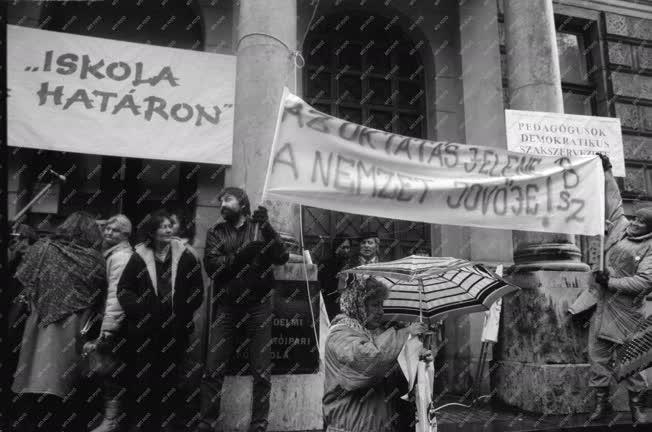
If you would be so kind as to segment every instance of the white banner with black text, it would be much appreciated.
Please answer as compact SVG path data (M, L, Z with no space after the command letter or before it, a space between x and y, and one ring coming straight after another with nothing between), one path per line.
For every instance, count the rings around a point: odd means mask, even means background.
M133 43L9 25L7 33L8 85L8 145L19 147L103 155L223 164L231 164L233 132L236 60L233 56Z
M596 156L554 157L514 153L497 148L423 140L377 130L336 118L318 111L285 89L281 104L263 193L265 198L286 201L343 212L421 222L516 230L592 235L602 234L604 229L604 175L600 159Z

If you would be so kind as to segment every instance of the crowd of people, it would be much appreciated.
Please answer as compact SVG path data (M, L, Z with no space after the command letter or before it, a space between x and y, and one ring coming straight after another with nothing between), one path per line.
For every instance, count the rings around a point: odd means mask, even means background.
M120 213L102 221L81 210L70 215L52 233L41 238L27 225L17 225L10 253L12 313L10 317L12 350L9 363L13 413L29 413L12 419L13 431L47 430L107 432L128 431L216 431L221 425L222 388L228 363L235 351L245 348L242 340L236 340L236 327L244 327L253 383L251 431L266 431L268 424L271 384L271 296L274 277L270 266L286 264L290 256L278 233L273 229L264 206L252 211L247 194L241 188L224 188L219 197L222 220L208 231L202 260L191 246L181 216L160 209L144 217L136 234L128 217ZM415 415L391 386L407 385L398 368L397 357L409 334L415 336L427 330L423 325L391 325L383 321L382 304L388 289L370 277L363 282L355 278L345 283L336 274L343 269L379 260L379 235L369 231L360 238L359 255L352 254L352 238L340 239L331 261L323 261L321 276L334 328L326 346L326 383L324 406L325 423L345 428L353 422L360 426L349 430L368 430L368 424L411 425ZM194 329L194 316L206 294L210 293L208 339L199 391L189 385L188 374L196 365L189 361L189 342ZM350 407L362 392L372 392L374 406ZM393 399L380 416L375 410L388 398ZM205 292L204 273L212 287ZM351 364L350 357L361 359Z
M29 416L12 419L15 430L64 430L106 432L121 430L128 418L141 430L186 430L183 409L183 376L189 337L193 330L193 314L202 302L204 289L201 264L195 251L173 233L173 217L163 209L150 214L141 227L142 242L131 247L132 224L125 215L116 215L101 223L82 210L69 215L53 234L37 240L32 236L16 239L11 262L16 270L12 281L13 289L12 339L15 344L14 368L12 390L18 397L14 398L15 412L29 412ZM87 428L88 395L97 394L99 389L102 395L103 417ZM24 242L35 241L26 247Z
M222 220L208 231L202 259L179 229L184 227L180 217L160 209L148 215L139 225L139 242L130 242L134 235L132 222L122 213L100 222L84 211L72 213L52 234L39 238L29 226L17 225L10 253L11 284L10 341L14 345L3 370L11 369L12 411L25 414L12 419L13 431L45 430L111 432L132 430L149 431L216 431L223 423L221 407L226 366L236 350L248 349L253 385L250 432L267 431L270 406L273 266L286 263L290 255L262 205L253 211L245 190L228 186L219 195ZM389 289L373 277L340 277L340 270L380 261L378 233L367 232L360 235L359 252L355 255L351 237L335 239L331 256L321 262L319 276L331 325L325 342L323 412L326 431L414 431L414 407L401 399L408 384L398 365L398 356L409 337L418 337L430 330L424 324L386 322L382 306ZM652 291L652 209L641 209L631 223L624 216L619 190L610 172L609 159L603 159L606 175L607 217L606 270L594 273L600 297L590 325L589 346L591 376L589 385L596 388L596 405L591 420L607 415L612 354L642 320L643 298ZM194 315L207 296L207 341L199 390L187 378L195 366L189 360L190 339L194 329ZM633 421L645 422L641 395L647 385L638 373L627 380ZM95 416L81 415L93 404L103 414ZM432 352L424 348L419 357L430 363ZM236 340L236 329L242 327L246 333L246 340ZM205 274L212 288L205 290Z

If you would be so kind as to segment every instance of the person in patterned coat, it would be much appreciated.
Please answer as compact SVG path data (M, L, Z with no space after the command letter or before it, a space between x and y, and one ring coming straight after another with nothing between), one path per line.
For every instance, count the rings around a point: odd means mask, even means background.
M325 375L323 403L324 425L326 432L396 432L402 429L398 397L407 392L407 383L400 369L397 359L409 336L417 336L426 332L427 328L423 323L413 323L404 328L385 327L382 305L389 293L388 288L373 278L362 279L354 278L349 281L340 298L341 313L333 320L325 344ZM421 354L427 361L432 361L432 353L424 348Z

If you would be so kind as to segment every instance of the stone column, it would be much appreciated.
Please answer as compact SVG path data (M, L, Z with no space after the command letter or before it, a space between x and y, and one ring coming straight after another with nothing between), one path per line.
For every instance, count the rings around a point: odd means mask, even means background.
M563 100L552 0L505 0L505 33L507 56L507 72L511 109L563 113ZM585 271L589 268L580 262L580 250L575 246L573 236L565 234L550 234L526 232L514 232L515 250L514 254L515 270L524 271L547 270L557 270Z
M493 376L498 398L508 404L525 410L547 414L557 414L587 411L589 407L588 388L588 367L586 355L586 330L570 322L565 310L589 281L588 266L580 262L580 253L571 235L559 234L529 233L514 231L515 249L511 280L523 290L503 298L500 339L494 353L497 359ZM563 112L563 104L552 0L505 0L505 27L510 104L511 109L551 112Z
M236 49L237 59L233 156L232 166L226 172L225 185L242 187L247 190L253 208L261 204L263 188L283 86L294 90L295 77L293 53L297 45L297 0L240 0L235 21L237 25ZM269 430L319 430L323 428L321 401L323 389L323 369L311 374L272 375ZM225 382L222 413L225 420L222 426L225 430L246 430L251 417L251 376L228 376ZM299 237L298 206L280 202L265 201L272 225L287 239ZM305 296L303 264L289 263L275 269L276 284L272 303L288 301L279 295L280 287L295 287ZM307 265L307 277L313 286L316 282L317 270L315 265ZM321 325L319 338L324 338L326 329ZM302 314L307 326L311 319ZM319 310L316 306L316 320L319 320Z
M248 192L253 209L261 204L263 185L273 138L278 109L284 85L294 92L295 73L292 55L297 45L297 13L296 0L240 0L236 43L237 65L233 157L232 167L227 171L226 185L243 187ZM277 202L266 202L273 226L280 232L299 239L298 206Z

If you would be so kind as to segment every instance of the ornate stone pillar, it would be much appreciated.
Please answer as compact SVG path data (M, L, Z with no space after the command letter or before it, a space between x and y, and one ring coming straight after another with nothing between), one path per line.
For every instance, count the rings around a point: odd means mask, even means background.
M556 414L587 411L590 403L588 396L588 367L586 353L586 330L571 322L565 311L589 280L588 266L580 261L580 250L575 246L573 235L537 233L514 231L514 266L510 269L512 281L523 288L520 292L506 297L503 301L500 339L494 353L498 360L494 365L494 383L498 397L501 401L525 410L550 414ZM511 109L550 112L564 112L552 0L505 0L505 27L510 105Z

